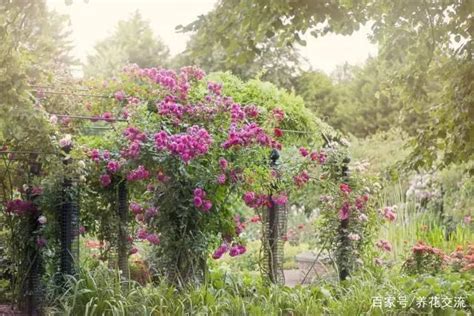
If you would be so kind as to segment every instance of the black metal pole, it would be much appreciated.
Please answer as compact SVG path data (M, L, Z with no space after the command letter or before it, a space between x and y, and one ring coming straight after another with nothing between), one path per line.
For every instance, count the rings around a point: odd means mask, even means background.
M346 280L350 273L350 268L348 265L348 261L350 254L349 250L351 245L350 240L348 236L349 218L340 220L340 225L338 229L339 248L337 252L337 262L339 273L339 278L341 281ZM349 180L349 171L348 165L350 161L350 157L346 157L343 161L342 170L342 182L348 184Z
M128 192L127 188L126 181L122 179L118 185L118 209L117 209L119 221L118 230L118 243L117 247L118 265L119 270L122 272L122 276L127 279L129 278L128 257L129 248L128 235Z

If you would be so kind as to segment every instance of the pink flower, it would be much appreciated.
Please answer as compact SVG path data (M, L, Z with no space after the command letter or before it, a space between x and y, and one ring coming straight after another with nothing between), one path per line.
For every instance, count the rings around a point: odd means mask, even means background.
M463 220L465 224L469 225L472 221L472 217L470 215L466 215Z
M221 185L224 185L226 182L226 176L225 174L221 174L219 175L218 175L217 179L217 183Z
M146 229L144 228L139 228L137 232L137 238L142 240L147 239L148 235L148 233Z
M379 240L376 244L376 246L380 249L384 251L390 252L392 250L392 246L390 242L386 240Z
M274 117L276 121L280 122L284 119L285 115L284 111L282 109L276 108L272 110L273 116Z
M308 156L309 153L307 149L303 147L300 147L299 150L300 154L304 157Z
M108 112L104 112L101 116L101 118L103 121L110 122L114 121L114 119L112 113Z
M129 252L129 255L132 255L138 253L138 249L136 247L132 247Z
M98 149L92 149L89 154L91 158L94 162L99 162L101 158L100 155L100 153Z
M138 214L142 213L143 211L143 207L139 205L139 204L135 202L131 202L129 207L133 214L137 215Z
M158 235L154 234L150 234L146 237L147 238L145 239L153 245L158 245L160 242Z
M228 163L226 159L221 157L219 160L219 163L220 167L222 170L226 170L228 166Z
M223 254L225 254L228 250L228 246L225 244L223 244L217 248L214 252L212 256L213 259L217 259L216 260L221 258Z
M352 193L352 190L349 185L345 183L341 183L339 187L341 192L345 193L346 194L350 193L351 191Z
M203 202L202 209L204 212L208 212L212 207L212 202L209 200L204 200Z
M357 241L360 240L360 235L353 233L349 233L348 236L349 239L353 241Z
M194 196L193 202L194 202L195 207L200 208L202 206L203 202L201 197L199 196Z
M118 102L119 100L119 102L124 100L125 98L125 92L123 90L119 90L114 93L114 97Z
M397 217L395 212L394 212L392 207L385 207L384 210L384 216L388 221L393 222L396 218Z
M245 203L249 206L253 203L256 197L254 192L246 192L243 197Z
M33 187L32 187L31 191L31 195L34 197L42 195L44 190L43 189L42 187L35 186Z
M275 197L272 197L273 202L277 205L281 205L282 206L287 204L288 200L288 199L287 195L283 194L281 194Z
M295 183L297 187L301 187L305 185L310 179L310 177L307 171L305 170L304 169L301 173L294 177L294 183Z
M85 234L86 232L86 228L84 226L80 226L79 229L79 233L81 234Z
M339 211L339 216L338 216L340 220L345 220L349 218L350 210L350 206L348 202L344 202L342 206Z
M206 196L206 192L202 189L200 188L196 188L194 191L194 196L197 196L202 198Z
M150 174L148 170L147 171L143 165L140 165L139 167L131 171L127 176L127 180L130 181L135 181L144 180L148 178L149 178Z
M108 174L104 174L100 176L100 182L103 187L108 187L111 183L112 182L111 178Z
M110 173L114 174L115 173L120 169L120 165L118 161L114 160L112 160L107 163L107 169Z

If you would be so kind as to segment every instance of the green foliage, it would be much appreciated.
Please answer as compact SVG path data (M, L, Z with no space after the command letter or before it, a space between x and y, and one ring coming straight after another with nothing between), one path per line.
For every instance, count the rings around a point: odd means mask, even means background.
M245 63L262 54L262 46L269 42L276 42L278 48L297 43L304 45L301 34L309 29L315 37L332 32L349 35L362 24L371 21L372 25L371 39L379 44L380 64L366 69L354 83L356 92L348 98L349 106L344 106L343 118L356 135L365 135L379 129L387 130L398 114L400 108L404 121L403 125L412 135L411 144L414 148L409 157L410 167L417 169L433 165L444 167L452 163L467 162L473 156L474 146L472 140L474 133L473 102L472 19L473 4L471 0L463 0L454 2L437 0L431 1L412 0L394 1L389 0L343 1L322 1L318 2L298 1L259 1L258 3L228 0L220 2L213 11L185 28L187 30L204 29L212 31L216 41L225 48L227 61ZM354 119L353 113L361 114Z
M168 64L169 54L169 50L161 40L154 35L149 23L143 19L138 10L127 20L119 21L115 32L110 36L96 44L94 54L89 56L86 64L84 68L84 75L87 77L106 77L116 75L119 73L122 67L128 64L136 64L142 67L154 67L159 66L163 67Z
M385 272L384 279L367 271L357 275L341 284L324 282L318 286L311 286L290 288L279 286L265 286L257 277L232 275L222 270L215 270L211 275L209 283L198 287L191 287L178 291L164 283L154 287L149 286L143 287L133 283L123 283L117 274L102 266L94 271L82 271L79 279L71 279L71 289L59 299L59 307L50 309L50 314L65 315L181 315L187 314L200 315L315 315L323 314L340 315L357 315L362 314L381 315L407 313L412 314L425 313L437 315L451 315L456 312L460 315L469 315L470 306L474 303L472 292L472 283L468 274L450 273L434 276L423 275L414 277ZM465 301L465 307L449 308L432 307L429 303L430 298L435 296L452 298L459 297ZM392 297L396 299L403 296L408 300L406 308L397 303L391 308L380 308L372 306L374 299ZM427 304L422 308L416 306L416 298L425 297Z

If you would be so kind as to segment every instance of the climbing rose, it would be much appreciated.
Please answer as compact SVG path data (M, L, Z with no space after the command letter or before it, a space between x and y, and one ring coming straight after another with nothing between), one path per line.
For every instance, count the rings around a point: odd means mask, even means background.
M217 259L221 258L223 254L225 254L228 250L228 246L225 244L223 244L217 248L214 252L212 256L213 259Z
M226 159L222 157L219 160L219 164L221 169L224 170L226 170L228 166L228 163Z
M390 242L386 240L379 240L376 244L376 246L380 249L384 251L390 252L392 250L392 246Z
M104 174L100 176L100 182L103 187L108 187L111 183L112 182L111 178L108 174Z
M339 215L339 219L341 220L345 220L349 218L350 210L350 206L348 202L344 202L341 208L340 207Z
M222 185L225 184L226 180L226 176L225 174L221 174L219 175L218 175L217 179L217 183Z
M278 138L283 136L283 131L279 128L274 128L274 136Z
M144 166L140 165L139 167L131 171L127 176L127 180L130 181L135 181L144 180L148 178L149 178L150 174L148 170L146 170Z
M309 153L307 149L303 147L300 147L299 150L300 154L304 157L308 156Z
M273 202L277 205L282 205L280 206L286 205L288 201L288 197L284 194L280 194L280 195L273 197L272 198Z
M159 237L155 234L149 234L146 238L146 240L152 244L153 245L158 245L160 242Z
M360 240L360 236L357 234L353 233L349 233L348 236L349 239L353 241L357 241Z
M37 220L39 224L44 225L47 223L47 218L44 216L39 216Z
M341 192L342 192L346 194L350 193L352 190L349 185L345 183L341 183L339 187Z
M59 146L63 149L70 149L72 146L72 136L70 134L66 134L63 138L59 140Z
M397 216L395 212L393 207L385 207L383 210L383 214L386 219L391 222L393 222L396 218Z
M115 173L120 169L120 165L118 161L114 160L112 160L107 163L107 169L110 173L114 174Z
M37 244L38 248L42 248L46 246L47 242L45 238L41 237L37 237L36 242L36 246Z
M125 99L125 92L121 90L120 91L116 91L114 94L114 98L118 101L120 102L121 101Z

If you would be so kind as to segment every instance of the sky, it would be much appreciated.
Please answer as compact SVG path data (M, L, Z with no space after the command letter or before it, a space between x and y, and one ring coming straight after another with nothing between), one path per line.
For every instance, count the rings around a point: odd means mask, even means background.
M66 5L64 0L47 0L48 6L60 13L69 15L71 23L72 39L74 46L73 55L85 63L87 55L94 53L94 44L112 33L119 20L129 18L134 11L139 10L143 17L149 21L153 30L164 42L169 48L172 55L178 54L185 49L190 34L177 33L174 28L180 24L185 25L193 21L199 16L212 10L218 0L77 0L73 0L72 5ZM369 42L367 38L368 28L364 28L350 36L330 35L317 39L309 35L305 36L308 44L300 49L302 56L308 60L308 65L315 69L321 70L329 74L338 66L346 62L353 64L362 64L368 57L377 55L377 47Z

